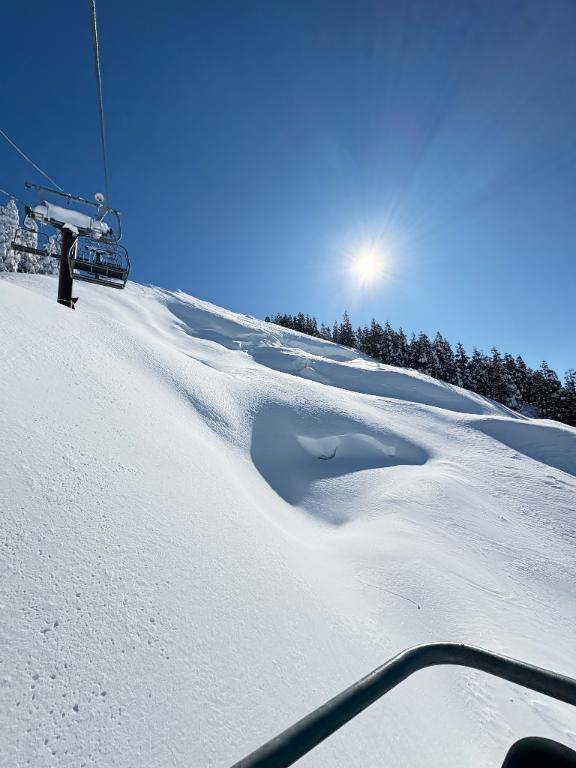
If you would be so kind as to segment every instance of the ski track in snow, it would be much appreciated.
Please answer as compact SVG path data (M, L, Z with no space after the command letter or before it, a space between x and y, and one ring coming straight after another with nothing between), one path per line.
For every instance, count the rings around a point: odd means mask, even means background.
M468 641L575 677L576 430L550 421L530 420L484 398L411 371L380 365L350 350L215 307L185 294L132 284L122 293L81 285L76 313L55 304L56 278L8 274L0 277L0 506L3 518L0 545L0 764L18 768L227 766L400 650L418 642ZM572 708L476 672L441 668L419 672L302 760L305 767L488 766L498 764L513 739L542 734L576 747L576 719Z

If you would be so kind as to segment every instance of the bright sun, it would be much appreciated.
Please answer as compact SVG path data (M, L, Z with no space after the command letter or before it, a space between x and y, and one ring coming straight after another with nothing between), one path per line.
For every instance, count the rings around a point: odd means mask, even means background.
M376 282L382 275L384 266L382 256L373 246L369 248L365 248L360 251L352 258L351 265L351 269L358 279L361 284L365 285Z

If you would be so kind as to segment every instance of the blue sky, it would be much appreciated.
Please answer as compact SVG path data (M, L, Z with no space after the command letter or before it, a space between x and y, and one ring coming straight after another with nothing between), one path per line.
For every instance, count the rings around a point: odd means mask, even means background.
M98 0L112 200L124 212L125 240L134 264L133 279L183 290L226 307L259 316L278 311L308 312L329 323L347 308L355 325L376 317L410 331L443 332L451 341L520 354L533 366L545 357L559 372L576 365L576 4L571 0L394 0L197 0L156 3ZM87 6L77 0L61 0L51 6L32 0L25 5L11 3L2 8L0 126L67 190L87 195L102 187ZM385 257L386 278L360 291L346 267L350 255L375 238ZM20 192L32 172L4 142L0 146L0 187Z

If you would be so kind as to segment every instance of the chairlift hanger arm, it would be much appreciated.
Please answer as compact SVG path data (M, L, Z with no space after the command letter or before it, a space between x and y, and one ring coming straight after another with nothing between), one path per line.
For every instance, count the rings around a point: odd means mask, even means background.
M412 647L402 652L303 718L235 764L231 768L287 768L327 738L361 712L416 671L436 665L457 665L479 670L570 704L576 707L576 680L494 653L468 645L451 643L436 643Z
M106 206L99 218L102 221L109 212L115 217L117 224L117 234L115 238L116 241L120 241L122 238L122 224L120 212L116 209L114 209Z
M82 197L78 196L41 185L30 182L25 182L25 187L31 189L48 192L65 198L65 199L78 201L84 204L99 208L102 206L95 201L86 199Z

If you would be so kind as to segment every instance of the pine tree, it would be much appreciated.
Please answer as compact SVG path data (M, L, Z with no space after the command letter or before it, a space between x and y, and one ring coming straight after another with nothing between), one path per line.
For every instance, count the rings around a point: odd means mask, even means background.
M488 360L488 389L487 393L489 397L503 404L508 404L508 392L506 387L503 362L501 355L497 348L493 347L491 350L491 356Z
M378 346L379 358L383 363L391 365L395 364L395 352L394 333L388 321L386 322L384 327L381 331Z
M517 390L519 394L521 403L520 410L524 409L526 405L533 404L533 387L532 385L534 373L531 369L527 367L521 356L517 356L515 362L515 381Z
M504 388L506 392L506 405L514 410L521 411L523 406L522 396L517 381L517 376L516 361L512 355L505 353L502 360L502 376Z
M413 336L410 346L410 356L412 365L415 369L432 376L437 366L430 341L425 333L421 332L417 338Z
M409 347L406 335L402 328L400 328L397 337L397 360L396 365L403 367L409 366Z
M488 358L484 355L475 347L469 362L468 371L470 386L473 391L484 396L489 396L490 387L489 382L489 363Z
M342 321L338 329L338 344L352 348L356 347L356 337L349 317L347 311L344 311Z
M321 338L330 341L332 340L332 332L329 327L326 324L322 323L319 334Z
M417 370L418 368L417 362L418 354L418 350L416 337L414 332L413 332L407 347L407 351L408 367Z
M470 388L471 384L468 367L469 367L469 358L461 342L458 342L456 346L456 351L454 356L455 372L455 383L459 386L465 388Z
M379 323L374 319L371 320L370 327L364 330L361 351L377 360L381 360L380 353L380 349L383 330Z
M310 316L306 315L306 332L307 334L315 337L319 337L319 331L316 318L314 316Z
M576 370L570 369L565 373L564 385L560 393L560 420L565 423L572 426L576 426Z
M556 419L560 414L560 394L561 384L557 375L548 365L546 361L543 361L539 369L534 373L533 380L533 403L536 408L538 416L542 418L547 418Z
M301 312L294 318L294 329L302 333L306 333L307 323L307 316L303 315L305 314Z
M365 342L365 335L367 331L366 327L359 326L355 332L356 343L356 347L359 351L364 352Z
M338 321L334 321L332 328L332 338L331 340L335 343L339 343L339 326L337 322Z
M436 376L447 383L455 384L457 379L456 374L456 368L453 350L448 341L438 332L436 335L432 345L435 358L435 364L437 368Z

